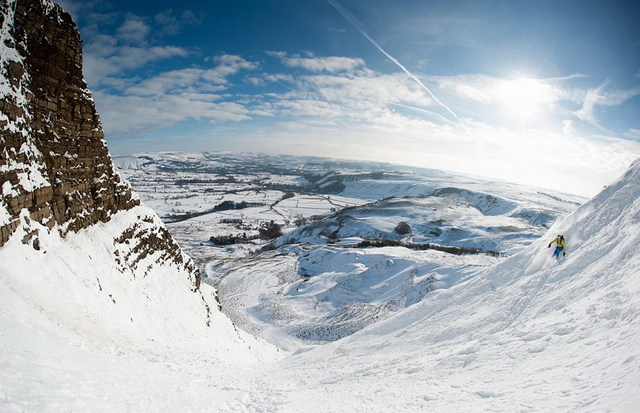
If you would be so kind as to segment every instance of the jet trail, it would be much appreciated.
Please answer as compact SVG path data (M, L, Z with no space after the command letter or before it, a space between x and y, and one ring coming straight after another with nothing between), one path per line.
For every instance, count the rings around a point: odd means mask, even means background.
M395 64L406 74L427 92L433 99L433 100L447 111L461 124L466 131L470 133L469 129L458 115L451 109L437 98L431 90L417 77L396 59L387 52L372 38L368 35L358 20L350 14L350 12L346 9L336 0L327 0L328 3L352 25L373 45L385 56Z

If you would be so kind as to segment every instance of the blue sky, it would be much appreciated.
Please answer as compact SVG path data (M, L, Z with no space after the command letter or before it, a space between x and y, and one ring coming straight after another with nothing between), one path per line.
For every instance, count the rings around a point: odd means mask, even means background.
M74 16L84 40L85 75L99 109L112 155L161 150L268 152L376 160L469 173L591 196L626 169L640 154L640 8L631 1L557 1L277 0L174 1L66 0L58 2Z

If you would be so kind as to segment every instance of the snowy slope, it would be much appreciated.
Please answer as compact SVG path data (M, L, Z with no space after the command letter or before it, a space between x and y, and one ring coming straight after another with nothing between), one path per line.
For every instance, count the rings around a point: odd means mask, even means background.
M0 412L157 412L182 411L196 412L237 411L235 407L250 399L252 387L248 380L253 374L246 362L246 352L241 348L233 349L228 346L220 353L221 335L216 342L203 339L199 347L185 346L176 351L170 351L162 346L132 346L128 343L105 344L72 331L49 320L39 309L35 309L2 284L0 291ZM127 330L128 336L140 336ZM226 337L229 343L236 340ZM181 336L175 331L176 339Z
M213 369L225 366L244 368L280 357L274 347L239 330L219 310L215 290L202 284L197 267L172 238L162 221L150 208L139 205L139 200L114 172L91 96L81 76L81 44L74 22L50 0L0 3L0 98L0 234L0 411L93 411L91 405L75 405L75 400L102 397L100 392L88 392L86 386L104 386L104 381L128 375L132 377L114 384L121 389L133 382L148 383L148 374L136 376L135 362L130 365L126 359L117 359L113 376L100 376L99 368L123 354L144 364L158 362L197 367L196 359ZM140 388L130 387L127 394L140 393Z
M299 349L298 353L271 365L251 369L234 367L215 361L222 355L200 356L187 349L183 358L166 351L144 352L110 350L52 323L1 284L0 331L4 347L0 355L0 411L247 411L251 412L342 411L524 411L635 412L640 404L640 297L640 185L640 162L636 162L626 175L549 231L548 236L533 243L530 247L462 283L433 292L426 299L345 339L319 347ZM545 244L560 231L569 240L569 255L556 264Z
M439 290L409 309L340 341L285 360L277 371L287 377L310 377L313 372L332 367L332 373L309 381L308 390L323 382L323 390L332 395L321 410L329 411L350 400L359 400L359 408L369 407L375 410L396 409L520 411L637 411L640 401L640 258L640 160L622 178L550 230L548 236L535 242L527 249L464 283L447 290ZM545 245L560 231L568 238L569 254L557 264ZM297 406L315 397L311 390L300 391L292 405Z
M217 283L222 308L236 323L249 332L268 339L282 349L295 350L306 344L338 340L386 317L418 302L434 290L447 288L467 278L480 266L487 266L498 259L484 255L462 256L435 251L414 251L399 247L363 249L350 248L295 246L284 248L255 258L216 264L215 270L229 272Z
M195 291L193 282L188 282L190 274L182 265L164 258L165 251L161 249L147 255L138 252L141 245L135 241L118 242L119 235L134 227L142 242L150 242L146 237L164 226L156 215L146 207L136 207L130 210L118 212L109 222L97 224L87 229L61 237L58 231L42 228L40 251L20 243L22 228L0 251L0 275L1 287L5 293L15 295L37 310L40 316L85 338L109 346L121 347L123 351L162 348L178 353L189 347L198 348L211 347L215 353L236 349L239 357L230 361L240 363L254 363L258 357L243 341L253 339L237 331L227 318L219 312L214 290L208 286L201 286L201 290ZM270 354L269 346L264 346L266 354Z

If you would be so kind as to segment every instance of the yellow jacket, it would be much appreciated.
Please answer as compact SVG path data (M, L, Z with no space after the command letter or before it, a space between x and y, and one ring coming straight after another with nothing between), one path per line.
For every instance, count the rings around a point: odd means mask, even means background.
M566 244L564 239L560 237L557 237L548 245L551 246L551 244L556 243L558 247L561 247L565 249L566 251Z

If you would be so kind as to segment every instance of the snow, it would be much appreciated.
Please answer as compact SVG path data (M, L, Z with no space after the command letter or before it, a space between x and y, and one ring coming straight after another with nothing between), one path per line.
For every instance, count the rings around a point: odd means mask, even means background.
M404 248L386 248L363 259L344 247L354 247L365 238L417 244L432 244L497 251L508 254L516 253L544 233L557 216L576 208L575 197L543 193L518 186L482 181L425 170L404 171L400 166L352 162L346 165L334 160L322 160L322 169L309 164L306 158L243 154L199 153L172 153L148 153L115 158L122 171L145 201L169 221L168 227L208 277L207 282L219 289L223 311L242 328L266 338L282 348L294 351L299 347L339 339L421 300L430 291L468 276L465 271L496 262L487 256L454 256L433 251L407 253ZM271 244L278 249L272 254L260 254L259 249L269 241L257 239L259 225L272 220L283 226L284 236ZM325 271L307 273L308 261L305 257L315 255L314 248L333 267ZM248 238L245 243L221 246L209 240L212 236ZM248 202L259 206L213 212L215 205ZM353 281L365 277L375 278L377 288L362 288ZM392 270L375 272L388 259L403 264ZM412 233L398 234L395 230L401 222L408 223ZM331 186L341 193L323 194L323 186ZM293 293L302 283L305 294ZM339 248L324 248L326 243ZM385 199L366 198L374 195ZM431 268L429 275L421 274Z
M227 367L223 358L212 349L210 354L207 347L194 349L185 348L181 358L168 357L167 352L140 352L124 345L106 347L52 323L3 286L0 290L0 325L2 329L0 333L0 366L0 412L33 412L83 411L102 412L153 411L233 411L233 406L250 397L245 377L252 372L241 366ZM227 361L239 355L234 352L225 356Z
M435 243L441 245L475 248L498 251L506 253L514 253L530 243L532 238L543 234L546 230L543 222L533 225L531 216L537 213L508 201L503 202L512 206L500 209L495 202L483 212L481 208L486 204L482 201L475 205L470 203L464 198L454 194L442 196L425 196L417 198L387 198L380 201L360 205L337 213L323 220L296 229L278 241L277 245L294 242L326 243L328 235L338 240L353 237L398 240L406 238L410 241L420 243ZM397 234L394 229L402 222L408 223L411 230L411 234ZM486 195L465 191L473 196L486 197ZM554 212L548 210L547 215L552 221ZM511 213L515 210L520 212L515 216Z
M332 395L330 400L359 400L358 409L426 409L436 411L455 409L513 411L585 410L592 411L635 411L640 403L640 374L638 318L640 314L640 256L637 249L640 236L640 165L638 161L625 177L550 230L548 235L524 251L488 269L471 280L449 289L436 291L421 302L396 315L342 340L284 360L290 375L302 375L330 366L336 379L327 383L323 390ZM545 245L556 231L569 236L570 254L558 264L551 258Z
M496 258L483 255L464 257L436 251L412 251L406 248L392 247L367 249L332 247L292 246L249 260L215 262L206 268L208 273L224 272L217 285L221 302L226 314L250 333L266 337L280 348L293 351L308 344L324 343L342 338L421 300L432 291L449 287L472 276L473 271L495 262Z
M8 223L11 218L11 214L8 212L6 204L5 204L3 200L0 204L0 226L5 224Z
M115 246L107 241L133 218L123 215L108 223L61 240L54 234L42 238L44 253L22 246L16 236L0 252L0 410L5 411L345 411L597 411L635 412L640 402L640 254L640 160L622 178L567 217L556 222L545 235L517 253L492 265L482 266L470 277L441 277L442 285L418 302L351 335L324 345L299 347L294 353L276 352L267 344L237 331L215 310L211 328L202 327L201 310L182 284L170 280L175 268L158 268L159 274L145 278L102 272ZM380 250L362 252L324 247L307 264L310 279L346 263L355 277L365 266L374 275L365 286L373 293L391 294L394 284L383 285L376 277L391 273L403 276L412 256L398 257L399 252ZM569 254L556 262L546 244L560 232L567 238ZM272 289L269 262L253 267L254 281ZM308 288L329 291L329 282L311 283ZM145 302L144 291L153 299L162 297L163 305ZM135 314L135 327L126 327L126 317ZM271 257L295 263L295 256ZM111 303L107 294L112 292L119 304ZM418 270L418 281L430 273ZM96 270L103 290L97 289ZM359 254L364 266L356 266Z
M61 238L57 230L50 231L35 222L23 226L39 227L40 233L40 251L20 243L23 234L17 233L0 251L0 274L4 287L9 289L40 311L42 316L84 337L105 345L129 346L142 351L159 351L156 347L179 354L187 348L210 346L206 352L237 354L229 361L242 364L254 362L250 350L243 354L233 350L241 340L251 342L250 338L236 332L233 326L217 309L213 290L204 285L201 292L194 292L191 277L182 267L170 263L156 264L161 255L159 251L145 257L133 268L121 262L125 260L133 261L129 254L136 254L137 243L117 243L116 238L135 223L138 232L153 231L163 224L146 207L137 207L128 211L118 212L108 223L99 223L86 230ZM218 330L218 335L212 334L212 330Z

